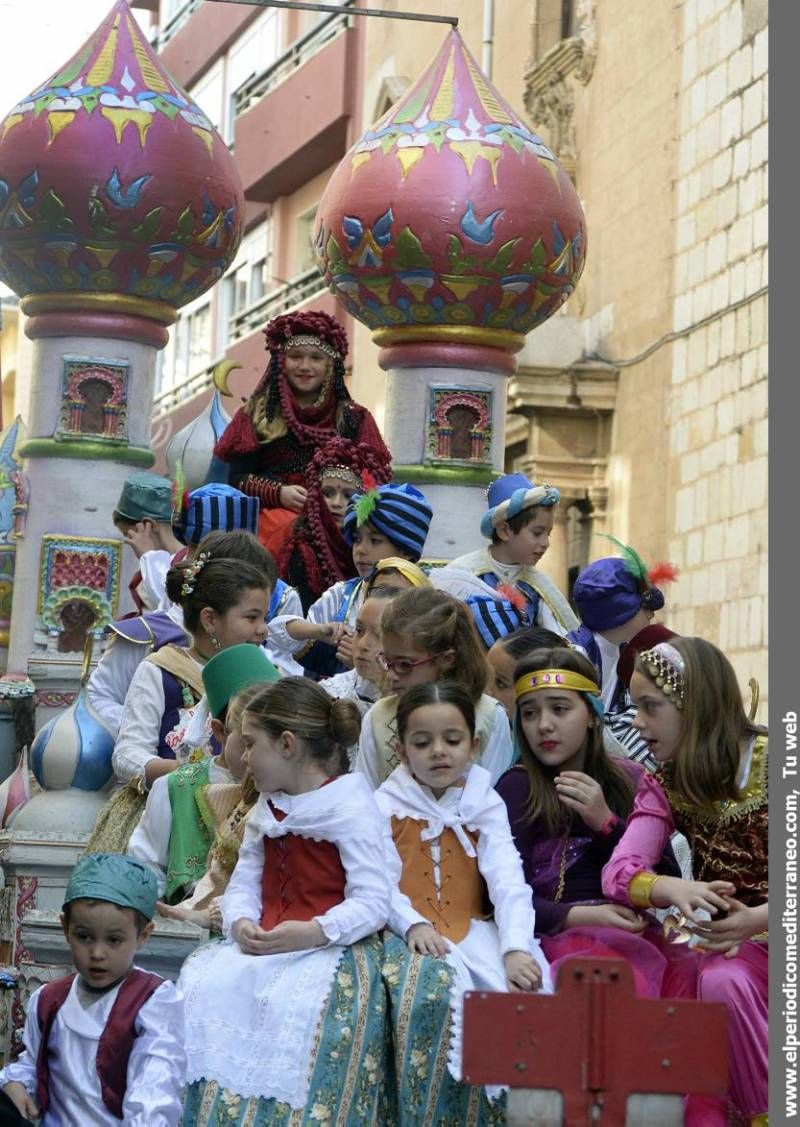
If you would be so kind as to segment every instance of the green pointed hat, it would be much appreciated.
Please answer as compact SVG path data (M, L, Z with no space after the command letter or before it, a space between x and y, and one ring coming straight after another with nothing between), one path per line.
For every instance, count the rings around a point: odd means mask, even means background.
M231 699L242 690L254 684L274 682L280 679L280 674L269 660L261 647L250 643L244 643L224 649L209 660L201 672L210 715L218 719Z
M150 921L156 913L157 883L154 872L145 864L127 855L104 853L91 853L82 856L73 869L64 897L64 905L78 899L88 899L106 901L122 907L135 909Z

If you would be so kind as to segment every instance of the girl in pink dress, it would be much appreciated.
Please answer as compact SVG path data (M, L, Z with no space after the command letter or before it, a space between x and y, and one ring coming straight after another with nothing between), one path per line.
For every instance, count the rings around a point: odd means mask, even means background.
M526 880L534 890L537 934L555 975L562 961L571 956L625 958L631 966L638 995L659 998L667 965L659 943L660 936L644 914L627 906L608 902L601 888L601 872L625 830L626 819L647 773L639 764L607 753L603 743L602 705L595 670L587 658L562 644L536 650L515 667L513 690L516 700L514 731L519 763L499 781L496 788L505 802ZM667 844L662 871L677 874L679 870Z
M637 656L630 692L637 708L633 724L647 742L659 766L655 779L645 775L626 829L602 875L606 897L638 909L676 907L703 952L694 959L694 985L697 998L726 1004L729 1013L730 1101L744 1123L766 1123L768 1050L767 1037L768 764L766 731L752 724L745 713L735 673L722 652L701 638L672 638ZM685 833L693 850L694 881L659 875L652 870L673 830ZM727 1123L724 1102L695 1096L688 1101L685 1123L714 1127Z

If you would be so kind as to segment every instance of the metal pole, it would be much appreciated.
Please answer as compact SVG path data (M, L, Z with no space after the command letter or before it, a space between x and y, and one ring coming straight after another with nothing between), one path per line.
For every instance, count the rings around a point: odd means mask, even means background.
M494 0L484 0L483 21L483 37L482 68L484 72L490 79L492 78L493 58L494 20Z
M454 28L458 26L459 18L455 16L440 16L423 13L393 11L382 9L359 8L355 7L344 8L339 5L310 2L310 0L211 0L211 2L226 3L248 4L257 6L311 11L359 16L370 16L382 18L449 24Z

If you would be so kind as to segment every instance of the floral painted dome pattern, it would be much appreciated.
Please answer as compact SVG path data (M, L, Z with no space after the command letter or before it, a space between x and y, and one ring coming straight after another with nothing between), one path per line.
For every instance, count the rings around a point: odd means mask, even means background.
M232 261L241 239L244 207L241 183L231 153L205 114L167 74L124 1L119 0L86 44L56 74L17 104L0 124L0 278L21 296L48 294L122 294L163 304L167 315L215 284Z
M422 325L428 327L426 339L469 339L463 329L483 330L483 339L504 335L509 346L555 312L573 291L585 263L586 241L584 217L574 186L547 147L519 118L483 74L456 31L452 32L427 71L399 102L353 146L333 174L319 206L314 237L316 258L330 288L352 315L374 329L376 341L411 339Z

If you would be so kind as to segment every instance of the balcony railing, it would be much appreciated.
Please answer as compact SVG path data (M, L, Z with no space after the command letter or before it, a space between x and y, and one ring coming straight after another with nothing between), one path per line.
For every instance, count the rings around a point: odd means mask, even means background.
M237 116L247 111L269 91L282 82L347 28L351 19L347 12L355 0L343 0L341 13L331 14L304 35L293 42L290 47L262 72L246 80L234 93L235 112Z
M261 328L274 317L291 311L326 289L324 282L315 265L292 280L270 291L256 302L232 316L229 322L229 344Z
M212 385L213 370L221 359L217 359L182 382L166 389L154 397L152 416L154 420L166 414L183 402L193 398Z
M186 22L190 17L200 6L202 0L186 0L181 6L161 29L155 45L157 50L161 50Z

